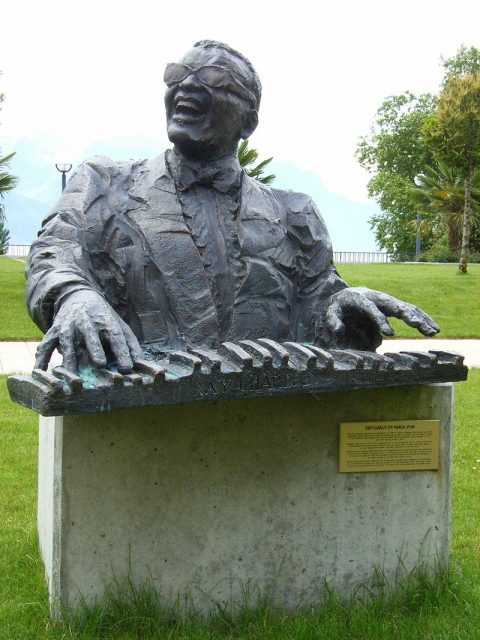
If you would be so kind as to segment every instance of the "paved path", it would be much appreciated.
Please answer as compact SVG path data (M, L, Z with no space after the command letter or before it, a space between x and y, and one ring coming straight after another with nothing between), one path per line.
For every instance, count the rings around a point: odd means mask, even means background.
M434 350L455 351L464 355L467 366L480 368L480 340L426 339L419 339L415 340L386 340L379 349L379 353L406 351L423 351ZM37 342L0 342L0 373L31 372L34 364L34 359ZM55 351L50 367L61 364L61 356Z

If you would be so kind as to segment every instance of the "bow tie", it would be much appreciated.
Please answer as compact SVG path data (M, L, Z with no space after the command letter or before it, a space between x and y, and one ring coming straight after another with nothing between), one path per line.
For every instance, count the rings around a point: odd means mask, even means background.
M199 163L194 163L181 160L172 153L170 156L172 175L179 190L186 190L195 186L202 186L212 188L222 193L227 193L234 186L240 186L242 172L238 160L234 157L224 161L214 162L203 166Z

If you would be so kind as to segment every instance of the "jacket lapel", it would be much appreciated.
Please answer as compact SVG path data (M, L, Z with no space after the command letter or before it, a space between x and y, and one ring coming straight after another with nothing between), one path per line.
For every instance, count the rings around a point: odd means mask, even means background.
M128 213L131 222L140 230L151 258L161 274L172 314L175 318L180 336L189 344L211 343L218 334L218 322L216 310L208 279L199 253L184 220L182 210L177 198L175 186L167 170L164 155L148 162L137 177L128 195L140 205Z
M284 211L280 204L269 189L262 188L258 182L245 175L242 184L242 197L239 218L239 239L243 255L258 257L266 252L270 252L281 243L284 238L284 224L283 226Z

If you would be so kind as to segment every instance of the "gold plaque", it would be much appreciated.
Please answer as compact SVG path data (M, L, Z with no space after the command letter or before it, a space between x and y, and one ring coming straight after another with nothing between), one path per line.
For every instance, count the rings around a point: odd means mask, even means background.
M440 424L438 420L400 420L396 421L354 422L340 424L339 451L339 473L356 472L434 470L439 468L439 442Z

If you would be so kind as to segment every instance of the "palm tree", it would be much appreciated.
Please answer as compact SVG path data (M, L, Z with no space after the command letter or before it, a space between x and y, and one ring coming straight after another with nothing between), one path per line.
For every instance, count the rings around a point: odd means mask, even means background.
M464 180L458 176L454 170L445 163L439 161L436 167L426 167L424 173L417 176L415 180L417 185L409 191L410 197L416 205L418 212L422 214L422 220L420 224L420 232L424 233L432 227L439 225L447 231L449 250L454 253L458 251L461 241L465 193L464 188ZM476 218L480 213L480 169L474 172L472 180L472 213ZM416 226L418 222L412 221L412 226Z
M243 140L239 145L237 152L237 154L240 164L246 171L249 176L264 184L270 184L277 177L273 174L263 176L265 167L274 159L271 157L261 162L255 166L251 166L258 160L258 152L254 149L248 147L248 140Z
M10 237L9 230L5 227L3 219L0 219L0 255L4 255L5 254L7 250Z
M4 209L2 201L5 193L11 190L15 187L17 182L17 178L11 175L8 171L9 162L13 157L16 153L11 153L3 157L0 157L0 220L4 220L5 216Z

